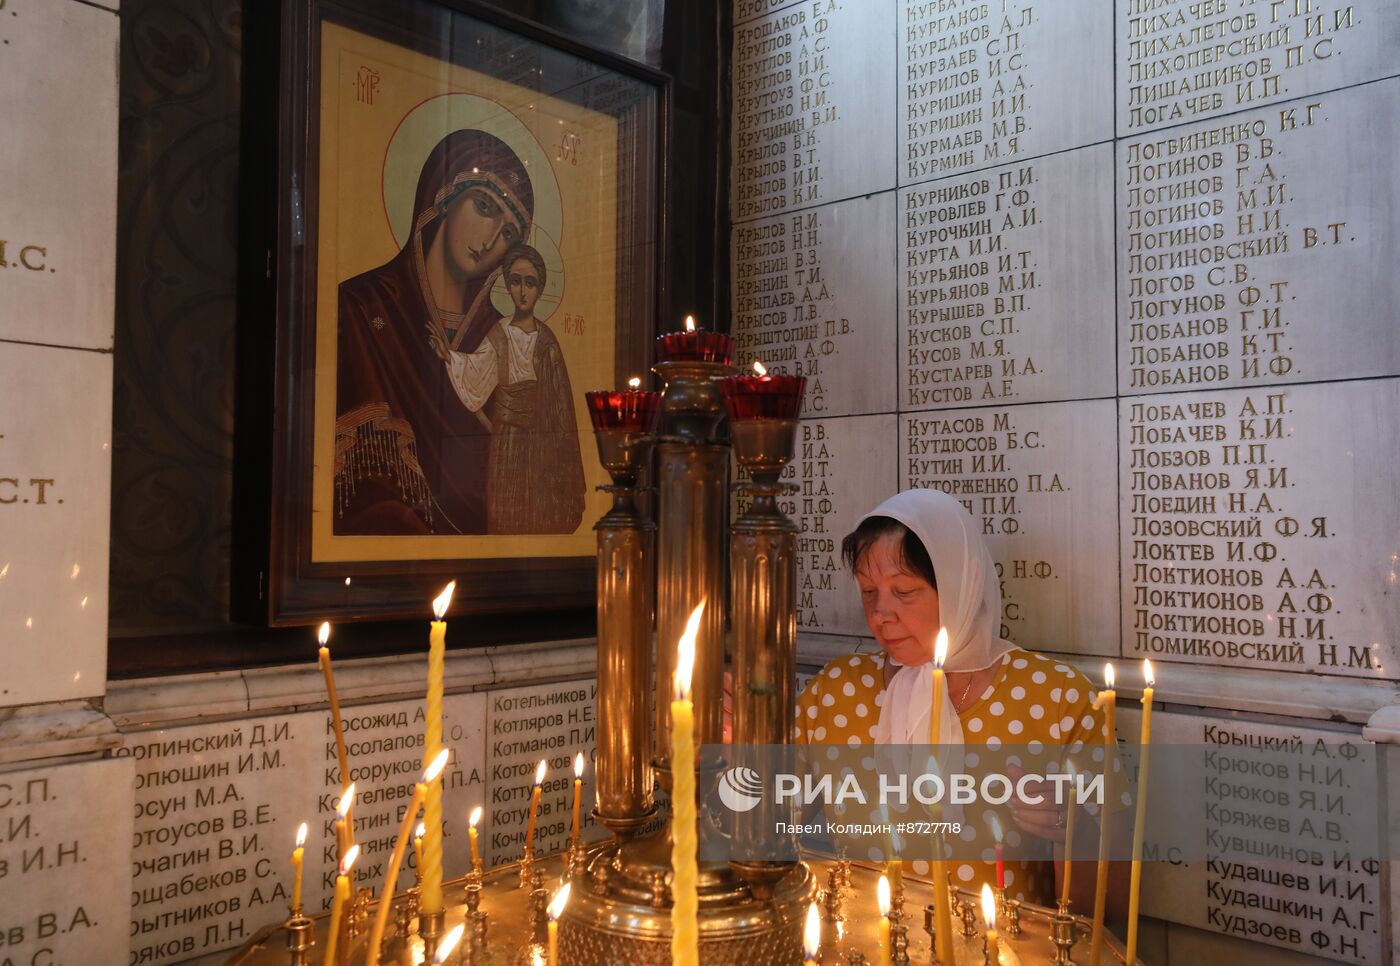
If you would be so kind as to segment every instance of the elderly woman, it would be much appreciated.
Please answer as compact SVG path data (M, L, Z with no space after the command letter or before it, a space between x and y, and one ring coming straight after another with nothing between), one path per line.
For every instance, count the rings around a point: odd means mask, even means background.
M1031 751L1081 744L1085 763L1104 760L1105 717L1093 709L1093 685L1071 667L1000 638L1001 592L994 564L972 518L954 498L936 490L916 489L897 494L866 515L842 543L842 554L858 585L866 621L881 651L838 658L810 680L797 701L796 740L803 743L920 745L929 743L934 641L941 626L949 633L945 696L938 745L962 750L969 768L978 762L972 747L1028 746ZM1062 858L1066 812L1048 793L1039 804L1014 798L1005 806L976 805L964 810L956 855L992 858L995 826L1002 828L1009 854ZM1062 862L1007 860L1005 877L1008 895L1035 902L1050 903L1057 894ZM948 864L956 885L974 889L995 879L993 861L954 860ZM1085 914L1093 909L1094 863L1080 862L1072 876L1074 909ZM1076 841L1097 841L1097 819L1082 809L1076 815ZM1111 916L1126 888L1108 890ZM1121 790L1114 789L1110 809L1122 809ZM928 873L927 862L914 861L912 872Z

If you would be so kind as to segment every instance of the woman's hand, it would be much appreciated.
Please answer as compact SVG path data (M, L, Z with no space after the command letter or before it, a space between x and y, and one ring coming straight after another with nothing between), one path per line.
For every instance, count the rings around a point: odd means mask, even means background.
M1041 780L1027 782L1024 787L1025 797L1015 796L1010 801L1012 816L1017 826L1024 832L1055 843L1063 845L1065 838L1066 810L1072 806L1068 803L1059 804L1054 801L1055 784ZM1008 765L1008 774L1016 788L1020 789L1020 779L1026 774L1024 770L1014 765ZM1030 801L1040 797L1040 802Z

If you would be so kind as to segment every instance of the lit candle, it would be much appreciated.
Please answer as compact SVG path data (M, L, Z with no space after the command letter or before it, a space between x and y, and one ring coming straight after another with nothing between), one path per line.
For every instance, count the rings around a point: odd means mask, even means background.
M541 759L537 766L534 787L532 794L526 835L522 860L529 860L533 855L533 842L538 808L541 796L543 778L548 764L545 759Z
M804 966L818 966L818 958L820 949L821 935L820 915L817 904L814 900L809 906L806 917L803 942L804 952Z
M465 923L460 923L447 933L438 946L433 959L434 964L445 964L462 937L465 927Z
M292 863L294 870L294 882L290 909L292 917L300 917L302 913L302 902L304 859L304 846L308 831L307 823L303 822L299 826L296 837L296 843L292 857Z
M426 828L424 823L420 822L416 828L412 843L414 851L416 875L421 879L423 861L422 850L422 841Z
M572 885L566 882L558 891L547 907L548 919L548 966L558 966L558 920L562 914L567 903Z
M337 845L337 854L339 859L343 859L350 847L354 844L351 830L349 817L355 794L355 783L351 782L344 790L337 804L337 818L334 823Z
M996 929L996 902L991 887L985 882L982 887L981 901L983 917L986 925L985 938L988 962L995 966L999 961L998 936Z
M1107 812L1107 785L1111 754L1115 741L1115 720L1116 694L1114 690L1115 676L1112 664L1108 662L1105 666L1105 689L1101 690L1094 700L1093 709L1104 711L1106 722L1106 742L1104 765L1105 800L1099 810L1100 833L1094 908L1092 924L1090 960L1091 966L1098 966L1102 950L1108 879L1108 858L1110 846L1110 824Z
M358 845L351 847L339 864L339 874L336 880L330 920L326 951L324 962L330 966L334 966L338 963L337 954L345 908L350 898L351 892L350 871L360 852Z
M691 680L695 651L695 641L705 606L703 602L691 614L679 643L671 707L672 727L671 765L673 780L672 813L672 966L698 966L698 895L696 789L693 706L691 698Z
M756 360L753 364L754 375L737 375L720 380L719 385L725 398L727 410L732 420L741 421L760 419L795 419L799 417L805 386L805 376L770 375L761 362Z
M318 653L318 660L325 681L331 713L340 775L340 783L342 788L351 780L343 725L330 654L327 644L330 633L330 624L324 621L320 626L318 633L319 646Z
M469 837L473 872L481 867L481 862L478 847L478 823L482 814L482 806L476 806L471 813L469 819Z
M1128 919L1127 948L1127 963L1134 964L1137 949L1143 841L1145 828L1145 814L1147 799L1147 786L1151 731L1151 717L1154 688L1154 677L1150 661L1145 659L1143 671L1146 684L1141 697L1142 710L1141 715L1140 760L1137 785L1137 798L1133 842Z
M453 580L433 602L433 610L437 619L431 622L428 683L425 712L424 765L436 759L442 748L443 716L442 712L445 660L446 615L456 585ZM436 779L429 783L424 805L424 822L426 829L422 847L423 861L420 909L425 915L435 915L443 910L442 880L443 876L442 809L442 784Z
M879 966L891 966L891 925L889 914L891 905L890 886L889 880L885 875L881 875L877 887L877 903L880 917L878 925L879 961Z
M734 341L731 336L721 333L707 331L697 327L693 316L686 316L684 330L661 335L657 339L657 357L660 362L713 362L728 365L733 357Z
M576 754L574 765L575 776L573 789L572 812L572 830L570 838L571 843L576 844L580 833L580 803L582 780L582 775L584 764L583 754L580 752Z
M943 844L940 836L934 843L935 857L932 863L932 872L935 912L936 917L935 942L938 959L945 964L952 964L954 960L954 948L951 909L947 874L943 857ZM945 689L945 677L943 666L947 656L949 644L946 628L940 628L936 638L933 659L933 678L930 714L930 744L934 746L933 752L936 760L940 738Z
M1074 822L1077 806L1075 798L1072 794L1066 806L1066 820L1064 850L1064 867L1061 898L1062 902L1069 903L1071 884ZM1076 772L1072 764L1068 768L1070 779L1070 787L1073 788L1076 778Z
M368 947L368 966L378 966L382 941L387 924L400 865L403 861L411 831L430 787L439 777L449 758L449 750L443 749L421 776L420 781L415 784L413 793L405 810L403 820L387 870L385 882L382 888Z
M995 874L996 886L998 890L1005 890L1005 870L1003 832L999 822L993 815L992 822L995 839Z

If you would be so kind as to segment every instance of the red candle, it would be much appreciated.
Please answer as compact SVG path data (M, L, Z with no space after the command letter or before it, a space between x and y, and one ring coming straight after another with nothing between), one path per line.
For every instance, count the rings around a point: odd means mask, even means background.
M992 820L996 839L995 852L995 863L996 885L999 890L1005 890L1004 847L1002 837L1002 832L999 822L994 816Z
M731 419L738 421L756 419L797 419L805 388L805 376L769 375L760 362L754 362L755 375L730 377L719 381Z
M734 340L730 335L696 328L693 317L687 316L685 330L662 335L657 338L658 361L663 362L711 362L729 365L733 358Z
M649 432L653 429L660 406L661 393L652 391L641 391L637 387L641 381L635 378L628 383L632 388L624 390L586 392L585 397L595 431L612 430L624 430L634 432Z

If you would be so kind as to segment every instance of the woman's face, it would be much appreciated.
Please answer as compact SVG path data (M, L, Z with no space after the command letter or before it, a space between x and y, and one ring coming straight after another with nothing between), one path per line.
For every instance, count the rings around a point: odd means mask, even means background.
M538 272L529 259L517 258L512 264L505 266L505 278L508 291L517 310L525 314L532 313L539 299L541 292L541 284Z
M466 190L451 203L444 220L443 237L448 253L447 263L460 278L467 279L482 277L495 269L511 246L522 239L523 226L504 208L497 197L485 189L473 187Z
M901 552L902 534L888 534L871 544L858 563L855 574L867 623L876 640L892 659L904 665L917 666L931 661L934 641L941 622L937 590L924 579L909 572L904 565Z

